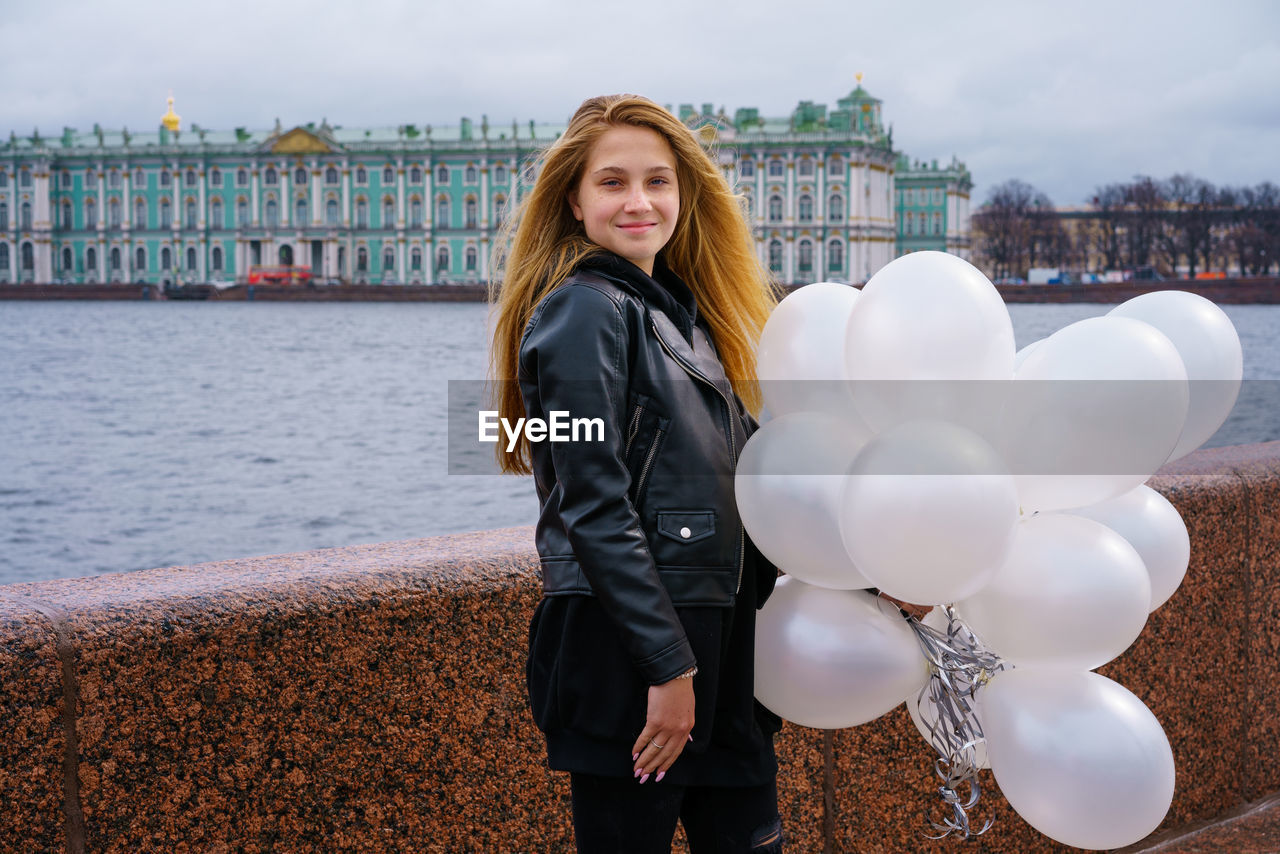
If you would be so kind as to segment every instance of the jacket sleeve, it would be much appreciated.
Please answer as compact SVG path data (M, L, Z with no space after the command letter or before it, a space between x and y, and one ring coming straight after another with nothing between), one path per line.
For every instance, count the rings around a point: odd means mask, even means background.
M550 454L560 492L559 515L579 564L601 606L616 625L625 648L650 684L661 684L695 666L693 652L668 593L660 579L636 510L628 497L631 478L623 456L629 343L621 308L612 298L588 286L561 286L545 298L521 342L520 369L527 413L550 419L552 412L566 412L565 418L603 418L604 441L533 442L532 455Z

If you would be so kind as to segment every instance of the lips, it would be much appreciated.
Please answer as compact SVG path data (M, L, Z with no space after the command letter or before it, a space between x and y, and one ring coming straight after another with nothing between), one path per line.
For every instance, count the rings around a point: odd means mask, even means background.
M622 230L629 233L643 233L657 226L657 222L640 222L636 223L624 223L617 226Z

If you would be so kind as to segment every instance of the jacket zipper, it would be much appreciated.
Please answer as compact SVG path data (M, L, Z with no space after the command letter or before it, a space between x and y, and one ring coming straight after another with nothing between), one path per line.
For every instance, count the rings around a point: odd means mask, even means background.
M658 447L664 432L660 427L655 432L654 438L650 446L637 481L636 494L636 503L639 504L644 484L654 459Z
M631 421L629 427L624 452L624 457L629 455L633 442L638 432L640 422L644 409L643 405L637 404Z
M691 376L700 380L714 390L725 403L727 411L731 452L735 466L737 462L738 454L736 443L736 433L733 423L736 414L732 404L720 388L707 377L676 354L663 338L655 323L651 320L651 328L664 351ZM739 527L739 544L736 596L741 590L745 553L745 532L740 520Z

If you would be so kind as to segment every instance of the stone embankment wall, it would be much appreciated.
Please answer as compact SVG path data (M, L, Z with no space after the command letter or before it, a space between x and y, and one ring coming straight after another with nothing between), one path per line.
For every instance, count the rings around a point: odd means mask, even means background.
M556 852L572 850L566 780L545 768L543 744L527 713L523 669L528 620L540 595L531 529L522 528L0 588L0 789L8 796L0 827L0 850L52 852ZM1280 521L1280 443L1199 451L1152 481L1183 513L1193 540L1192 564L1182 589L1152 617L1138 643L1103 671L1142 697L1163 723L1176 755L1179 781L1167 828L1219 815L1280 788ZM928 842L928 819L942 816L929 751L901 707L872 724L831 733L786 725L778 740L782 810L792 852L953 851L957 841ZM1060 851L1011 812L989 776L975 818L997 818L980 847L987 852Z

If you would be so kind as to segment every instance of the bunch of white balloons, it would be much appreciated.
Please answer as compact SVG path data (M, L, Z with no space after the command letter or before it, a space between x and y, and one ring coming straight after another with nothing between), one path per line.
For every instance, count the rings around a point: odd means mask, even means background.
M786 572L758 618L755 691L761 703L798 725L837 729L867 722L920 693L930 674L912 629L867 587L918 604L952 604L963 624L1009 665L977 691L977 714L986 737L985 755L1007 801L1037 830L1064 844L1096 850L1130 845L1156 828L1170 807L1174 785L1173 753L1158 720L1133 693L1091 670L1118 656L1139 636L1149 613L1172 596L1186 571L1190 550L1186 527L1172 504L1143 483L1163 464L1198 448L1222 425L1234 404L1243 372L1240 341L1228 317L1210 301L1188 292L1158 291L1127 301L1104 316L1076 322L1016 353L1010 316L996 289L977 268L945 252L918 252L894 260L859 289L829 282L804 286L780 302L762 333L757 362L769 418L743 449L736 476L737 499L745 527L765 556Z

